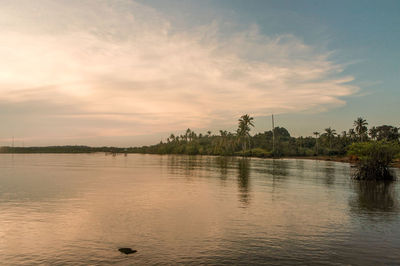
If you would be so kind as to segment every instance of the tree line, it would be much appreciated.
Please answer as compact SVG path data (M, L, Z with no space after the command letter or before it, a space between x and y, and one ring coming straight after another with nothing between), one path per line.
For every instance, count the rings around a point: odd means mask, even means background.
M254 126L254 118L247 114L240 117L236 132L229 132L225 130L221 130L216 134L212 134L210 130L206 134L196 133L188 128L184 134L178 135L171 134L166 140L155 145L130 148L128 151L138 153L172 154L207 155L236 155L260 157L306 156L343 156L347 154L351 145L354 143L373 141L384 141L393 143L398 146L400 139L400 129L394 126L387 125L375 126L368 129L368 124L366 120L361 117L357 118L353 123L353 127L346 131L339 133L334 129L329 127L321 131L314 131L313 136L303 137L292 137L287 129L280 127L276 127L272 130L250 135L251 130Z
M366 120L360 117L355 120L351 129L339 133L334 129L329 127L321 131L314 131L312 136L302 137L292 137L287 129L283 127L275 127L271 130L251 135L251 131L254 126L254 118L246 114L238 118L238 124L236 132L229 132L225 130L220 130L215 135L210 131L204 134L195 132L188 128L184 134L176 135L172 134L165 140L155 145L129 148L109 147L69 146L27 147L0 147L0 153L86 153L103 152L112 154L123 153L175 154L202 155L242 156L265 157L315 156L343 156L347 154L353 143L374 142L382 141L391 143L395 146L399 146L400 133L400 129L394 126L387 125L375 126L368 128L368 124Z
M0 153L90 153L103 152L112 154L123 153L128 150L124 148L112 147L93 147L78 145L67 145L65 146L56 146L34 147L12 147L8 146L4 147L0 147Z

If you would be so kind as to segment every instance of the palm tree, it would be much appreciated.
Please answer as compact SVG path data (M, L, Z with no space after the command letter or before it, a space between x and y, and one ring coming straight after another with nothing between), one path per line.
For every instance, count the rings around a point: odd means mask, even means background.
M331 129L331 127L327 128L325 130L326 133L325 134L328 139L329 143L329 146L331 150L332 148L332 140L335 136L336 135L336 131L335 129Z
M320 134L321 133L316 131L312 133L315 135L316 141L316 155L318 155L318 138Z
M352 141L356 139L356 134L353 128L352 128L348 130L348 135L349 137Z
M218 144L218 150L223 152L226 153L227 148L227 144L228 138L227 140L228 132L225 130L220 130L220 138L219 138L220 140Z
M378 130L374 125L371 129L370 127L369 134L371 138L371 139L375 140L378 136Z
M196 137L196 133L189 128L186 130L185 137L189 142L193 141Z
M367 127L366 127L368 124L366 120L361 117L358 117L354 122L354 124L355 130L358 136L360 141L363 141L363 138L367 131Z
M192 140L196 139L197 137L196 133L193 131L191 131L190 138Z
M250 115L246 114L242 116L241 116L239 120L238 119L239 123L238 127L237 132L238 137L242 140L242 147L243 153L247 148L247 142L249 141L249 137L250 137L249 133L251 129L250 127L254 127L254 126L253 122L254 118L249 116Z
M168 143L169 141L174 142L175 140L175 135L173 134L171 134L168 139L169 140Z

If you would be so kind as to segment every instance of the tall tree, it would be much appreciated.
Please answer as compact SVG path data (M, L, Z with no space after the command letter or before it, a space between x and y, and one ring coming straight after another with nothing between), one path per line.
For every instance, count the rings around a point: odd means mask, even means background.
M254 126L253 122L254 118L249 116L250 115L246 114L240 117L237 131L237 134L242 143L242 147L243 153L247 148L247 142L248 142L250 138L250 134L249 133L251 129L250 127L254 127Z
M383 140L394 141L398 141L400 136L399 130L397 127L386 125L381 125L383 126L379 126L375 129L377 129L377 140Z
M191 136L192 130L191 132L190 128L188 128L185 133L185 139L191 141L191 140L192 134Z
M332 141L334 138L336 134L336 130L335 129L331 129L331 127L325 129L325 133L324 133L327 138L329 142L329 148L332 149Z
M365 137L368 130L367 127L368 124L366 120L361 117L358 117L354 122L355 131L357 134L360 141L363 141Z
M316 131L312 133L315 135L316 143L316 155L318 155L318 138L320 134L321 133Z
M356 139L356 134L353 128L352 128L348 130L348 135L351 141L355 141Z
M371 138L371 139L376 140L378 135L378 130L374 125L373 127L369 129L369 134Z

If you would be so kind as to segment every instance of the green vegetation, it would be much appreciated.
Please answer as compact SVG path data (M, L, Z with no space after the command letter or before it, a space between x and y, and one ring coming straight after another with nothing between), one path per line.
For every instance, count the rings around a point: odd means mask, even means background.
M197 134L188 128L184 135L176 136L172 134L167 140L156 145L139 147L130 149L134 152L141 153L168 154L233 155L239 155L257 157L264 157L317 156L346 156L352 144L361 142L390 141L392 145L398 147L400 138L399 129L395 127L385 125L371 128L368 132L366 120L360 117L354 121L354 128L344 131L340 134L337 134L335 129L328 127L321 133L318 131L313 132L314 137L292 137L286 128L280 127L274 127L275 141L273 146L274 139L272 130L250 136L251 127L254 127L253 118L246 114L241 117L238 121L238 130L234 133L220 130L218 134L213 135L210 131L207 135ZM352 156L357 158L357 154L353 153Z
M245 115L243 115L239 120L239 125L237 130L237 134L238 138L242 144L242 153L246 152L247 150L247 144L248 144L250 148L250 135L249 133L251 129L250 127L254 127L253 121L254 119L247 114Z
M122 153L127 150L123 148L109 147L99 147L77 146L72 146L58 146L36 147L0 147L0 153L93 153L98 152L113 153Z
M356 152L358 145L367 145L359 143L390 142L393 147L399 147L399 128L387 125L373 127L368 130L366 120L360 117L354 121L354 127L338 135L334 128L329 127L322 131L309 132L314 136L300 137L292 137L286 128L276 127L272 130L251 135L251 130L254 125L254 119L246 114L239 118L236 132L229 132L221 129L217 135L209 131L205 134L197 133L188 128L183 135L171 134L165 142L162 141L156 145L126 148L106 147L71 146L31 147L0 147L0 153L85 153L102 152L114 154L121 153L177 154L203 155L241 156L264 157L289 157L293 156L300 157L323 156L346 156L351 149L351 157L364 157Z
M394 158L399 152L399 147L398 143L383 141L373 141L369 142L352 143L349 148L349 155L356 156L358 160L356 166L357 166L356 170L354 174L354 178L360 180L394 180L394 174L390 171L389 167L392 162Z

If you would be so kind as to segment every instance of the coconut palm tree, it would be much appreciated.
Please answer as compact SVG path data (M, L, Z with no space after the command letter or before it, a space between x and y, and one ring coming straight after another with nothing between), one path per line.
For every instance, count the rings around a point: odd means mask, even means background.
M316 155L318 155L318 138L320 134L321 133L316 131L312 133L315 135L316 141Z
M366 134L367 130L368 130L366 126L368 125L367 121L361 117L358 117L354 122L355 132L356 132L358 136L360 141L363 141L364 137Z
M250 127L254 127L253 120L255 119L247 114L244 115L239 118L239 126L238 124L237 134L239 138L242 142L242 147L243 153L247 148L247 142L249 141L250 137L249 133L251 129Z
M191 136L192 130L191 132L190 128L188 128L185 133L185 139L191 141Z
M352 128L348 130L348 134L347 134L352 141L354 141L356 138L356 134L353 128Z
M327 138L329 142L329 148L332 149L332 140L335 136L336 135L336 131L335 129L331 129L331 127L325 129L325 133L324 133Z
M369 134L371 138L371 139L376 140L378 136L378 130L374 125L373 127L369 129Z
M220 136L218 144L218 151L226 153L227 147L228 149L227 144L228 140L227 135L228 137L228 132L225 130L220 130Z

